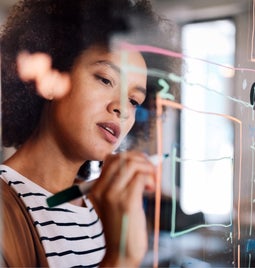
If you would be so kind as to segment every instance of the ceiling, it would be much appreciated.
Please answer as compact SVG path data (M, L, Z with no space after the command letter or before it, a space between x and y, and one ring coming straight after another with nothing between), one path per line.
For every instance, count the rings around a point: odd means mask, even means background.
M221 17L234 15L238 13L246 11L252 7L252 0L151 0L152 4L154 8L158 13L167 17L175 21L180 23L184 23L190 21L205 19L209 19L216 16ZM9 7L13 5L18 0L0 0L0 15L7 12Z
M189 21L208 19L217 17L221 17L232 16L246 11L252 8L252 0L190 0L151 0L154 7L158 13L167 17L177 22L182 23Z

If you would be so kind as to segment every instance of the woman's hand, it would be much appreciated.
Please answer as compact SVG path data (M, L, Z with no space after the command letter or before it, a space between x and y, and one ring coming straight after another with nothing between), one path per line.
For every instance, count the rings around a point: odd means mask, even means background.
M122 265L126 267L138 267L140 264L147 250L147 233L145 216L143 208L143 193L145 189L150 190L154 190L155 178L155 167L149 161L145 155L137 152L126 152L121 154L111 155L106 158L100 178L93 188L90 197L101 219L104 228L106 243L106 254L101 266L121 267Z

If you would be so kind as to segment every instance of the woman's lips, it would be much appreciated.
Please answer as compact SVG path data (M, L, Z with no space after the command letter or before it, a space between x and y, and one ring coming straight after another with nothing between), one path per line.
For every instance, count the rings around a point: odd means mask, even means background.
M105 122L104 122L96 124L98 125L101 132L106 141L112 144L115 144L117 142L120 135L120 128L117 124L113 123Z

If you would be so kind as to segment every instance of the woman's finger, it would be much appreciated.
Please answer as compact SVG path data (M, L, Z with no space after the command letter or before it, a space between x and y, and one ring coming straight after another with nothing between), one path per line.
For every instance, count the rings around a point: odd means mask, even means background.
M134 153L128 153L119 155L115 155L108 159L107 160L100 176L98 186L102 190L98 192L110 191L112 195L113 194L120 192L124 189L129 182L137 173L141 173L153 176L155 173L155 169L154 167L143 154ZM154 183L153 179L147 181L147 186L153 188Z

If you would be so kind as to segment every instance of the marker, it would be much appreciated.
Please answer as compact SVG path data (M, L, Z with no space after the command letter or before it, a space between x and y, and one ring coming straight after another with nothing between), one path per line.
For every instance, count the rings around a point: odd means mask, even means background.
M54 207L70 201L80 197L87 194L90 190L94 184L96 180L92 180L87 182L86 181L79 184L78 185L74 185L47 198L46 201L49 207ZM153 155L148 157L149 160L152 164L157 165L165 159L169 157L169 154L163 154L160 158L159 155Z

